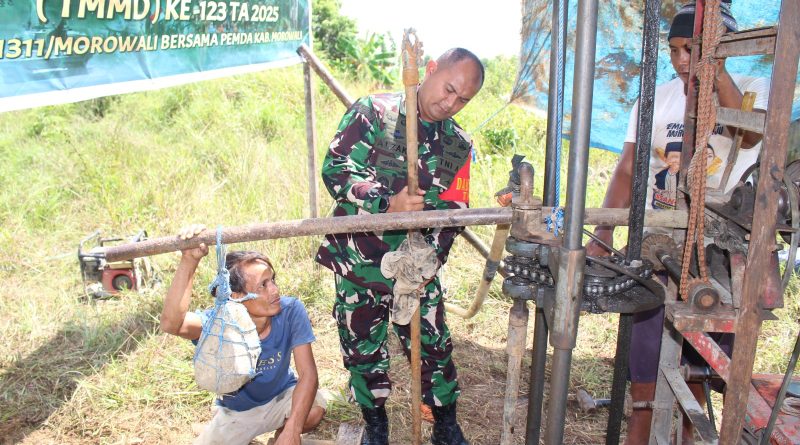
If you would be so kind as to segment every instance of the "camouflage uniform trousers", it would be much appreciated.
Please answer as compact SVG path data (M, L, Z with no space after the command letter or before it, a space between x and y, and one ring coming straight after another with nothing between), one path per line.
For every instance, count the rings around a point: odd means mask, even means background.
M337 296L332 315L337 321L344 366L350 373L349 384L352 398L359 404L368 408L383 406L391 391L391 384L388 374L390 360L387 345L392 296L359 286L335 274ZM421 378L423 402L430 406L447 406L455 402L460 392L458 387L456 370L452 358L453 345L445 321L445 310L441 285L438 276L426 286L421 299ZM410 358L410 325L403 326L392 323L395 333L399 338L406 357Z

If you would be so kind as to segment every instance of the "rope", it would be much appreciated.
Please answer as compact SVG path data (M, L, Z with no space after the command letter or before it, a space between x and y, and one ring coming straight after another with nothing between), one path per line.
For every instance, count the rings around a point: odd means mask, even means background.
M690 207L686 243L683 254L681 271L680 292L685 298L691 285L700 282L709 283L703 243L707 159L706 150L709 138L716 124L716 108L714 102L713 84L716 74L718 65L714 56L722 31L719 0L708 0L705 5L703 21L703 36L702 53L697 66L698 77L700 82L697 109L698 118L694 153L687 172L687 178L690 188ZM693 249L696 249L699 272L699 279L690 279L689 271Z
M561 164L563 145L562 141L563 123L563 111L564 89L563 81L564 75L564 70L563 51L558 51L556 57L556 84L555 84L557 100L556 99L555 127L554 132L557 136L555 142L555 149L556 157L555 161L554 200L551 214L545 218L547 231L553 233L557 238L564 224L564 211L560 204L560 186ZM558 21L558 29L551 30L551 41L555 39L562 40L562 34L558 31L565 28L565 13L566 1L559 2ZM562 41L560 47L564 46L565 42Z
M556 238L559 234L564 224L564 211L562 207L553 207L550 214L545 218L546 228L548 232L552 232Z
M226 247L222 242L222 226L218 226L216 236L217 273L215 279L209 284L208 288L211 295L215 297L215 305L219 305L224 304L228 300L239 303L257 298L257 295L253 293L248 293L244 296L240 298L233 298L230 286L230 274L225 265Z
M556 59L556 93L557 97L556 106L556 124L555 132L557 136L556 140L555 185L555 198L553 204L554 208L560 206L560 181L561 167L562 145L564 87L563 83L564 73L564 62L563 57L564 51L558 51ZM560 42L563 36L559 31L566 28L565 17L565 10L567 1L559 1L558 21L558 34L556 37ZM561 41L559 46L563 49L566 42ZM561 213L563 221L563 209Z
M486 119L473 130L472 133L478 133L487 124L501 112L506 109L511 102L506 102L506 103L494 112Z
M238 389L257 374L256 367L261 348L256 328L246 309L241 304L230 304L229 302L239 303L257 298L257 294L249 293L240 298L233 298L230 286L230 274L225 265L226 248L222 241L222 226L217 228L216 240L217 275L208 288L215 299L215 303L202 327L193 359L196 381L199 387L220 394L229 393Z

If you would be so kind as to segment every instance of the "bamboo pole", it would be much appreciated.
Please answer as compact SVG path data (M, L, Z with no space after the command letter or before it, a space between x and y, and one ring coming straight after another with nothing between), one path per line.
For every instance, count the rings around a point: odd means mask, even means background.
M408 194L412 197L417 196L418 186L418 148L417 87L419 82L418 61L422 57L421 44L413 28L404 31L402 57L403 67L402 76L405 89L407 177ZM422 396L421 385L421 300L411 319L410 357L412 412L412 445L421 445L421 400ZM420 291L415 293L418 300Z
M525 350L529 313L526 300L515 299L509 313L508 329L506 351L508 358L507 377L503 408L502 430L500 444L509 445L513 443L513 435L520 380L522 360Z

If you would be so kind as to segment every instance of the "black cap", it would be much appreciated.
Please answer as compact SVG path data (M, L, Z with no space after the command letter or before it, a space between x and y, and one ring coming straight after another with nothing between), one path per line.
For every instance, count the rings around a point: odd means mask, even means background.
M668 36L668 40L674 37L693 38L694 20L696 6L695 3L690 3L683 6L676 14L673 19ZM736 31L738 29L736 20L731 14L730 8L731 4L731 0L721 0L720 7L722 22L728 32Z

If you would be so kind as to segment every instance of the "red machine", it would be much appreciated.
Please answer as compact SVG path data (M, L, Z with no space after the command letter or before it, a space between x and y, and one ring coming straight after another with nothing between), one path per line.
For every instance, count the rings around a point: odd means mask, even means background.
M115 295L124 290L132 290L137 291L149 284L153 277L152 268L147 258L137 259L129 261L106 262L103 247L109 244L122 241L137 242L147 239L146 231L142 230L136 234L126 239L122 238L101 238L99 229L79 242L78 256L84 288L86 295L96 298L105 298ZM86 244L94 241L94 246L86 250Z

